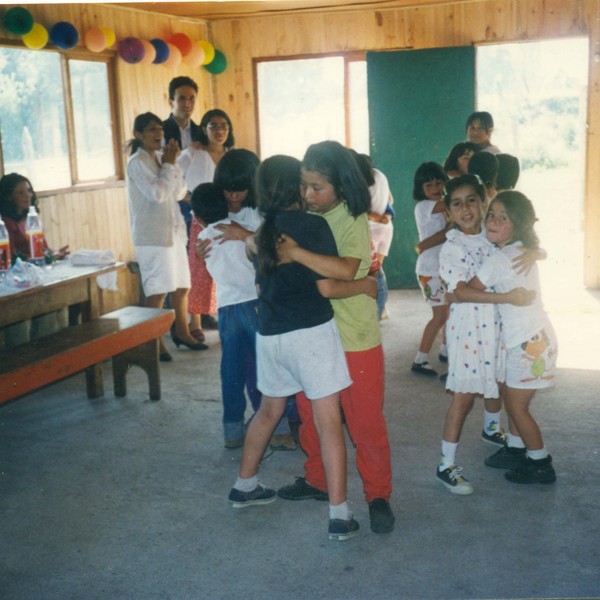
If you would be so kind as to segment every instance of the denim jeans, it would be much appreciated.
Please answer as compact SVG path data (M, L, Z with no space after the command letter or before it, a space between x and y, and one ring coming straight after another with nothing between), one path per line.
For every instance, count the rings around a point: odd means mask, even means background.
M377 308L378 318L380 321L388 298L388 290L386 278L382 267L378 270L377 281L378 288L377 301Z

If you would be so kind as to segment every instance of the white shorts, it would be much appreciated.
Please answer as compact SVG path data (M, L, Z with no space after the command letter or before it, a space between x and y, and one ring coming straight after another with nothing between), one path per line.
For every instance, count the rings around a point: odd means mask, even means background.
M286 397L302 391L312 400L325 397L349 387L352 382L349 375L345 355L335 321L333 319L325 324L310 328L297 330L282 334L265 336L257 333L256 340L257 362L257 387L264 395L274 397Z
M506 385L512 388L521 389L540 389L553 386L555 382L555 370L558 351L555 334L551 327L545 327L521 344L507 349L506 356Z
M446 290L445 286L439 276L431 275L422 275L418 274L418 282L426 302L426 304L433 308L437 306L442 306L446 304L445 294Z
M137 261L139 265L143 290L146 297L172 292L179 288L187 289L191 287L191 279L187 251L184 241L176 236L172 246L136 246L135 250Z

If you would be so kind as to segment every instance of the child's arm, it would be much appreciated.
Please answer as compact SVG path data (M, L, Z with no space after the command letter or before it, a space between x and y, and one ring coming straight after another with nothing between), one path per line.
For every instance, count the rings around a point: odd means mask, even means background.
M352 257L339 257L317 254L301 247L296 243L294 239L282 233L279 239L277 249L280 264L296 262L306 267L324 277L346 281L352 281L357 274L360 263L360 259Z
M541 248L537 249L527 249L523 251L524 252L512 260L513 268L517 274L525 273L527 275L537 260L545 260L547 257L547 252Z
M506 303L521 306L526 306L531 304L535 299L536 294L534 290L529 290L519 287L505 293L486 292L484 284L475 276L468 284L462 281L458 283L453 293L455 301L460 302L490 303L495 304Z
M217 236L213 239L221 244L227 241L237 240L238 241L245 241L248 237L252 236L254 232L246 229L233 220L230 224L221 224L215 225L215 228L223 232L222 235Z
M338 299L347 298L361 294L365 294L375 299L377 298L377 280L373 277L368 276L363 278L351 281L343 281L332 279L325 279L317 280L317 286L321 295L326 298L331 299Z
M431 248L444 243L446 240L446 233L452 228L452 224L448 223L443 229L437 232L431 236L425 239L420 242L415 246L415 250L418 255L424 251Z

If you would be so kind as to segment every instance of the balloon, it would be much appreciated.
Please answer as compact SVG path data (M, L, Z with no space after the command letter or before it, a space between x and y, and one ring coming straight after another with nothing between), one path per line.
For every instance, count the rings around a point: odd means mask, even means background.
M70 23L62 21L55 24L50 31L50 39L59 49L66 50L74 48L77 44L79 40L79 34L76 28Z
M31 32L34 22L32 15L28 10L22 7L13 7L7 11L3 18L4 24L7 30L11 33L21 36L25 35Z
M155 47L147 40L140 40L144 46L145 52L144 58L140 62L140 64L152 64L156 58L157 54Z
M150 39L150 43L154 46L156 52L156 56L152 63L156 64L161 64L168 60L170 52L169 48L167 44L164 40L158 38Z
M170 68L174 68L178 67L181 62L182 56L181 58L181 53L178 48L170 43L166 43L169 49L169 56L167 60L162 64L166 67Z
M184 58L183 56L183 61L188 65L192 67L198 67L203 64L205 58L205 54L203 48L196 43L192 43L192 48L188 54Z
M29 48L35 50L45 47L48 41L49 37L47 30L39 23L34 23L31 31L27 34L22 37L23 43Z
M101 27L103 28L99 28L105 33L107 39L106 48L110 48L115 44L116 38L115 34L113 30L109 28Z
M208 71L213 74L219 74L223 72L227 67L227 60L224 54L220 50L215 50L215 56L212 62L203 67Z
M97 28L91 28L85 33L84 38L84 42L87 49L93 52L100 52L104 50L107 46L107 37L106 33L102 30Z
M183 57L187 56L190 52L192 48L193 43L191 39L187 34L183 33L175 33L169 37L167 41L179 49L182 56Z
M128 37L118 41L118 55L126 62L132 64L140 63L145 55L145 47L140 39L133 37Z
M213 45L209 41L201 40L196 42L204 50L205 56L204 60L202 64L204 65L208 64L213 61L215 54L215 50Z

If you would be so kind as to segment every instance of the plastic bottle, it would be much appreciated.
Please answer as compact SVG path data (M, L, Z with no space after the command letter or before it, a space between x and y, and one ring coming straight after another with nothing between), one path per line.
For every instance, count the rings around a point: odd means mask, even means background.
M34 206L30 206L26 221L26 230L25 232L29 243L30 255L30 259L44 259L44 239L41 221L37 212Z
M8 269L11 267L11 258L9 238L7 229L4 223L0 217L0 274L4 273Z

